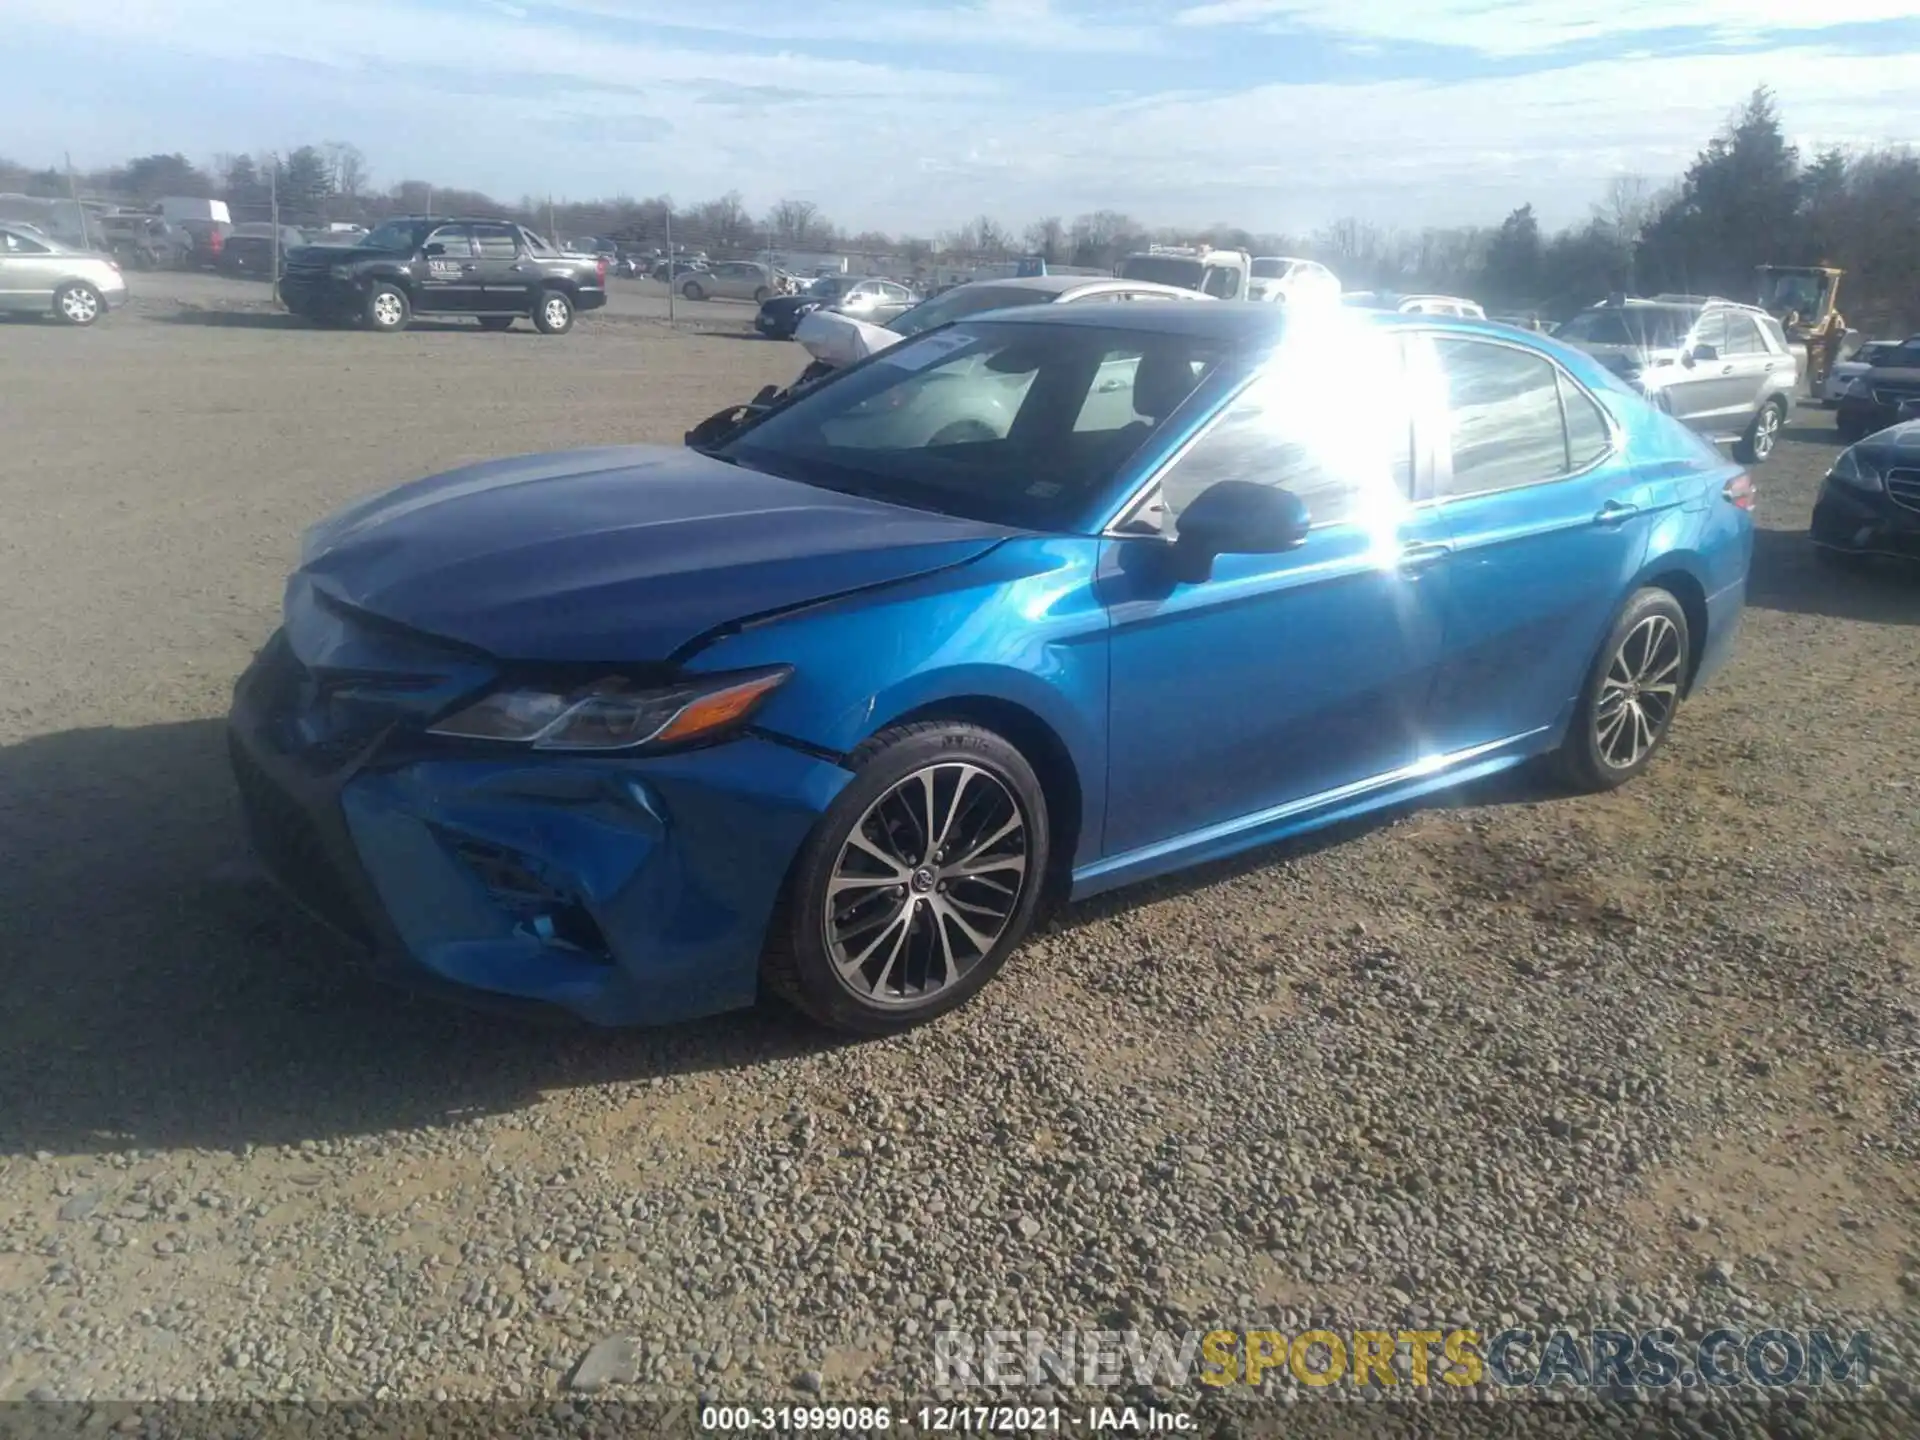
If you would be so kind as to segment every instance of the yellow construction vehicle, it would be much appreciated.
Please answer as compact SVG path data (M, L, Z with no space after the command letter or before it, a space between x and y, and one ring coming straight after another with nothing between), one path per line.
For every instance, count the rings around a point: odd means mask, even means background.
M1806 377L1810 388L1816 395L1826 373L1836 359L1846 332L1845 322L1837 308L1837 296L1843 271L1827 265L1811 266L1762 265L1758 267L1758 303L1782 322L1790 341L1805 346L1807 362Z

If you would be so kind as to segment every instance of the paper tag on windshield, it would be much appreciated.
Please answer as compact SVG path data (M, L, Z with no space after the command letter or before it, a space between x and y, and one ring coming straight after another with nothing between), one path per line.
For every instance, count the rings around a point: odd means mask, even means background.
M912 371L924 369L974 343L978 337L964 330L947 330L915 340L909 344L898 346L882 352L882 362Z

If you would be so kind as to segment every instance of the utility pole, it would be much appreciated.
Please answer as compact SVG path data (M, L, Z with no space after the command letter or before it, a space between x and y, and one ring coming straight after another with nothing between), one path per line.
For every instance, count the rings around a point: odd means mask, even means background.
M433 216L433 187L428 185L426 191L426 218L431 219Z
M674 248L672 234L672 207L667 205L665 217L667 304L669 326L675 323L675 302L676 278L674 260Z
M551 192L548 199L549 239L557 248L561 248L561 243L557 229L554 204Z
M65 156L70 198L77 216L82 250L91 248L90 235L86 210L80 203L77 187L77 182L71 159L70 151Z
M281 265L281 243L280 216L277 193L277 180L280 163L277 153L271 157L270 180L270 220L272 227L272 296L277 302Z

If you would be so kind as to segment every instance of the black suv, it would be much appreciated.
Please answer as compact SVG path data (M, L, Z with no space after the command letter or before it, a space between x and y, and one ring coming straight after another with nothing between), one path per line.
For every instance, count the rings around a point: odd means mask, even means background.
M504 330L525 316L544 334L561 334L571 329L576 312L602 308L607 301L605 259L565 255L542 238L512 222L486 218L404 217L387 220L353 246L304 246L288 255L279 294L288 311L319 323L359 324L386 334L404 330L415 315L475 317L484 329Z

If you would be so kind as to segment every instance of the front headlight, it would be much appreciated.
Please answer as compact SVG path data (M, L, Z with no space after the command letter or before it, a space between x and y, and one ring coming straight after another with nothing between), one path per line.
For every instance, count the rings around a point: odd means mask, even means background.
M1861 458L1856 448L1849 448L1840 455L1827 475L1829 479L1856 489L1876 494L1884 489L1884 480L1878 469L1869 461Z
M782 666L701 678L662 688L633 690L615 676L576 689L514 688L498 690L430 727L428 733L449 737L525 745L548 751L610 751L685 744L714 738L739 725L792 673L791 667Z
M1843 396L1855 398L1864 398L1870 395L1870 387L1865 376L1857 376L1848 381L1842 391Z

